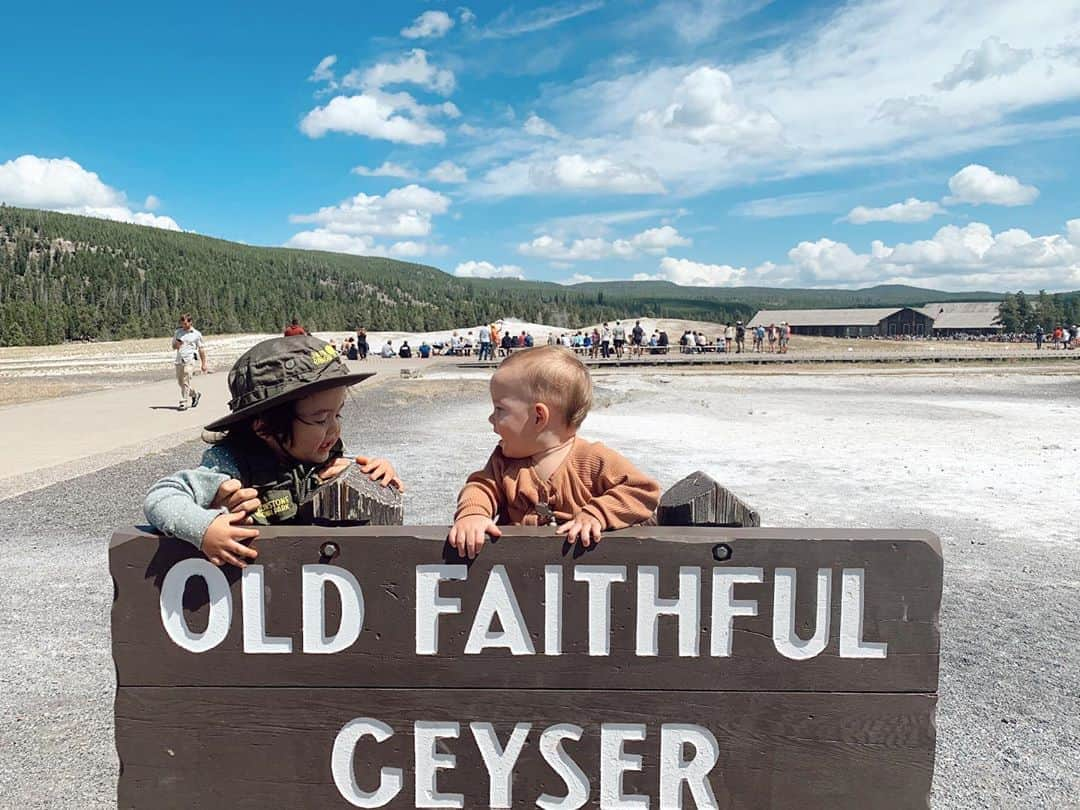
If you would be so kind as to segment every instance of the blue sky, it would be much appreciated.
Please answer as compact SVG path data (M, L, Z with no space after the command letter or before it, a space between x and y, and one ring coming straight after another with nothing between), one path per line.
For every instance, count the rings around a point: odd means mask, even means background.
M0 68L0 201L175 228L261 245L286 245L417 260L463 276L503 276L556 281L660 278L682 284L856 287L895 281L952 290L1079 289L1080 281L1080 6L1070 0L803 3L760 0L572 0L556 3L322 3L314 7L270 3L231 10L195 2L173 9L114 2L107 13L79 4L26 4L5 13Z

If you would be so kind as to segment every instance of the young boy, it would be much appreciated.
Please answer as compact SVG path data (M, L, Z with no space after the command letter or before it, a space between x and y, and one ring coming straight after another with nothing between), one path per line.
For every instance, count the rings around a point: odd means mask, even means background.
M586 367L572 352L560 346L542 346L514 353L501 364L489 383L493 409L489 421L501 440L483 470L471 474L459 495L455 521L447 539L461 556L475 557L486 541L486 535L502 536L498 525L545 525L556 522L558 533L566 534L569 543L598 543L604 530L620 529L650 520L660 498L659 483L637 470L627 459L603 445L577 438L577 432L592 404L592 384Z

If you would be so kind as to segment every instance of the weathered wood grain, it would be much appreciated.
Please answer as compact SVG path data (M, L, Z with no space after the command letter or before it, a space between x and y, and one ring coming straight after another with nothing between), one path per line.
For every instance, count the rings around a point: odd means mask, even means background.
M742 500L702 471L696 471L677 482L662 495L657 510L657 523L662 526L754 527L760 525L760 515Z
M231 688L119 688L116 702L117 742L122 768L119 791L120 808L348 808L333 782L329 763L335 736L344 724L357 716L379 719L394 728L394 736L380 744L368 739L358 746L353 762L358 783L365 790L376 789L379 769L387 765L404 769L403 789L389 807L413 807L413 722L417 720L460 722L461 737L439 743L440 751L456 755L456 769L439 771L438 790L465 794L464 808L489 807L489 779L469 730L469 722L491 722L503 744L517 722L533 725L513 774L513 807L532 807L540 794L565 795L565 786L536 750L540 731L553 723L576 723L585 729L581 740L563 745L590 779L589 807L599 807L599 723L644 723L647 739L625 747L643 758L643 771L625 774L623 791L647 795L657 808L660 722L697 724L709 728L720 746L720 757L709 779L721 808L793 810L927 807L933 767L935 695L684 692L523 691L479 688L430 690L268 689L239 684ZM684 787L684 807L696 806Z
M468 582L443 582L441 593L462 599L462 613L441 617L439 656L417 656L414 647L414 568L418 563L461 562L444 544L445 527L366 527L347 529L290 527L264 530L258 548L267 590L267 632L294 639L291 655L244 654L242 647L239 571L225 569L232 586L234 617L228 637L215 649L195 655L173 644L163 631L159 607L160 582L173 563L200 553L182 541L131 532L116 535L109 554L116 595L112 616L114 657L120 686L215 686L241 683L251 686L427 687L471 683L514 689L574 689L585 683L611 690L653 689L886 692L934 692L937 688L942 561L936 539L924 532L644 527L608 535L600 546L585 553L535 529L511 529L469 565ZM363 633L351 648L331 656L300 653L300 571L303 564L325 562L320 549L330 539L341 549L333 563L351 570L363 588L366 610ZM676 657L675 618L661 618L659 656L635 656L635 589L637 565L661 566L661 597L676 595L678 566L703 568L700 658ZM778 565L797 568L796 625L803 639L814 634L815 573L820 566L833 569L831 640L822 655L803 661L785 659L772 642L772 572ZM515 657L503 649L465 656L462 649L489 573L495 564L505 565L538 655ZM758 600L759 616L735 618L732 656L709 656L710 570L715 566L763 567L764 583L735 585L734 598ZM866 568L865 640L888 643L887 659L838 658L840 570L846 566ZM586 583L573 581L574 565L627 565L629 581L612 586L611 655L588 656ZM544 565L563 565L563 655L543 656ZM209 609L195 588L188 588L187 620L192 627L204 627ZM713 559L717 543L727 544L732 556L722 564ZM337 627L336 605L331 599L329 627Z

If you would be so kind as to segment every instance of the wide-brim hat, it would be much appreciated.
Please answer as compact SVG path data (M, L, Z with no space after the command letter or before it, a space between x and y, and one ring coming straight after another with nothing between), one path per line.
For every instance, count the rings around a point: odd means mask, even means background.
M374 372L350 373L337 350L328 343L307 335L279 337L260 342L243 354L235 363L229 373L228 382L231 398L229 405L231 413L205 426L208 431L220 431L276 406L330 388L353 385L374 376Z

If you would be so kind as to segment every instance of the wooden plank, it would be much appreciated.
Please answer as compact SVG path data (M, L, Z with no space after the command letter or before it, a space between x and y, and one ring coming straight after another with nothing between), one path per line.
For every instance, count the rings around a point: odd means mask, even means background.
M747 504L704 472L699 470L692 473L674 484L661 496L656 515L658 524L664 526L756 527L760 525L760 515Z
M112 617L114 657L120 686L216 685L245 684L252 686L429 687L467 683L514 689L571 689L588 682L614 690L653 689L892 692L934 692L937 688L942 561L936 539L927 532L643 527L609 535L597 548L584 552L536 529L511 529L468 566L468 582L442 581L440 594L461 599L461 613L440 616L438 655L417 655L415 628L415 565L462 562L444 545L445 527L288 527L265 530L258 546L265 579L266 633L292 639L291 654L244 653L240 572L226 568L234 613L225 640L208 652L192 653L172 642L164 631L159 604L162 579L176 562L202 555L184 542L131 532L116 535L109 554L116 593ZM365 605L363 631L353 645L336 654L316 655L301 652L301 570L304 565L328 562L320 550L331 540L341 549L331 563L349 570L362 587ZM680 565L702 571L699 657L679 656L676 618L660 617L658 656L639 656L636 644L636 588L644 565L657 565L661 598L675 597ZM496 565L504 567L537 654L519 657L502 648L467 656L463 650L489 576ZM805 640L815 634L816 571L824 567L832 573L829 643L818 656L796 661L779 654L771 636L775 572L782 566L797 569L795 612L797 633ZM762 568L763 582L734 585L734 599L758 601L759 615L734 618L731 656L710 656L711 573L714 568ZM575 581L575 570L582 565L626 566L626 582L611 585L610 654L589 656L588 583ZM841 573L846 567L865 570L863 633L866 643L887 643L887 656L881 659L840 657ZM560 655L545 655L545 567L549 564L562 567L563 634ZM204 629L210 612L205 598L192 586L184 615L191 629ZM331 598L326 626L336 629L341 610ZM721 542L731 551L727 562L716 562L713 553Z
M564 748L589 779L588 807L599 807L602 764L600 754L600 723L645 724L645 741L625 743L625 752L642 756L642 769L624 774L622 791L644 795L658 808L660 724L681 723L705 727L716 739L720 755L707 777L719 808L787 810L929 807L935 733L933 695L685 692L509 691L487 689L387 690L249 688L245 685L232 688L119 688L116 701L117 745L120 758L119 807L124 808L249 808L349 807L332 780L331 757L336 735L352 718L369 717L388 724L395 734L379 744L368 737L357 746L353 761L355 779L362 790L375 791L383 766L403 769L403 789L387 807L414 807L414 722L459 722L460 737L438 742L438 751L456 756L456 768L438 771L437 788L441 793L461 793L467 808L490 807L490 780L470 730L469 722L492 723L500 746L506 745L516 722L532 724L513 772L511 802L514 807L534 806L539 795L565 796L567 787L538 752L540 732L556 723L575 723L584 730L580 741L565 741ZM683 807L699 806L683 786Z

